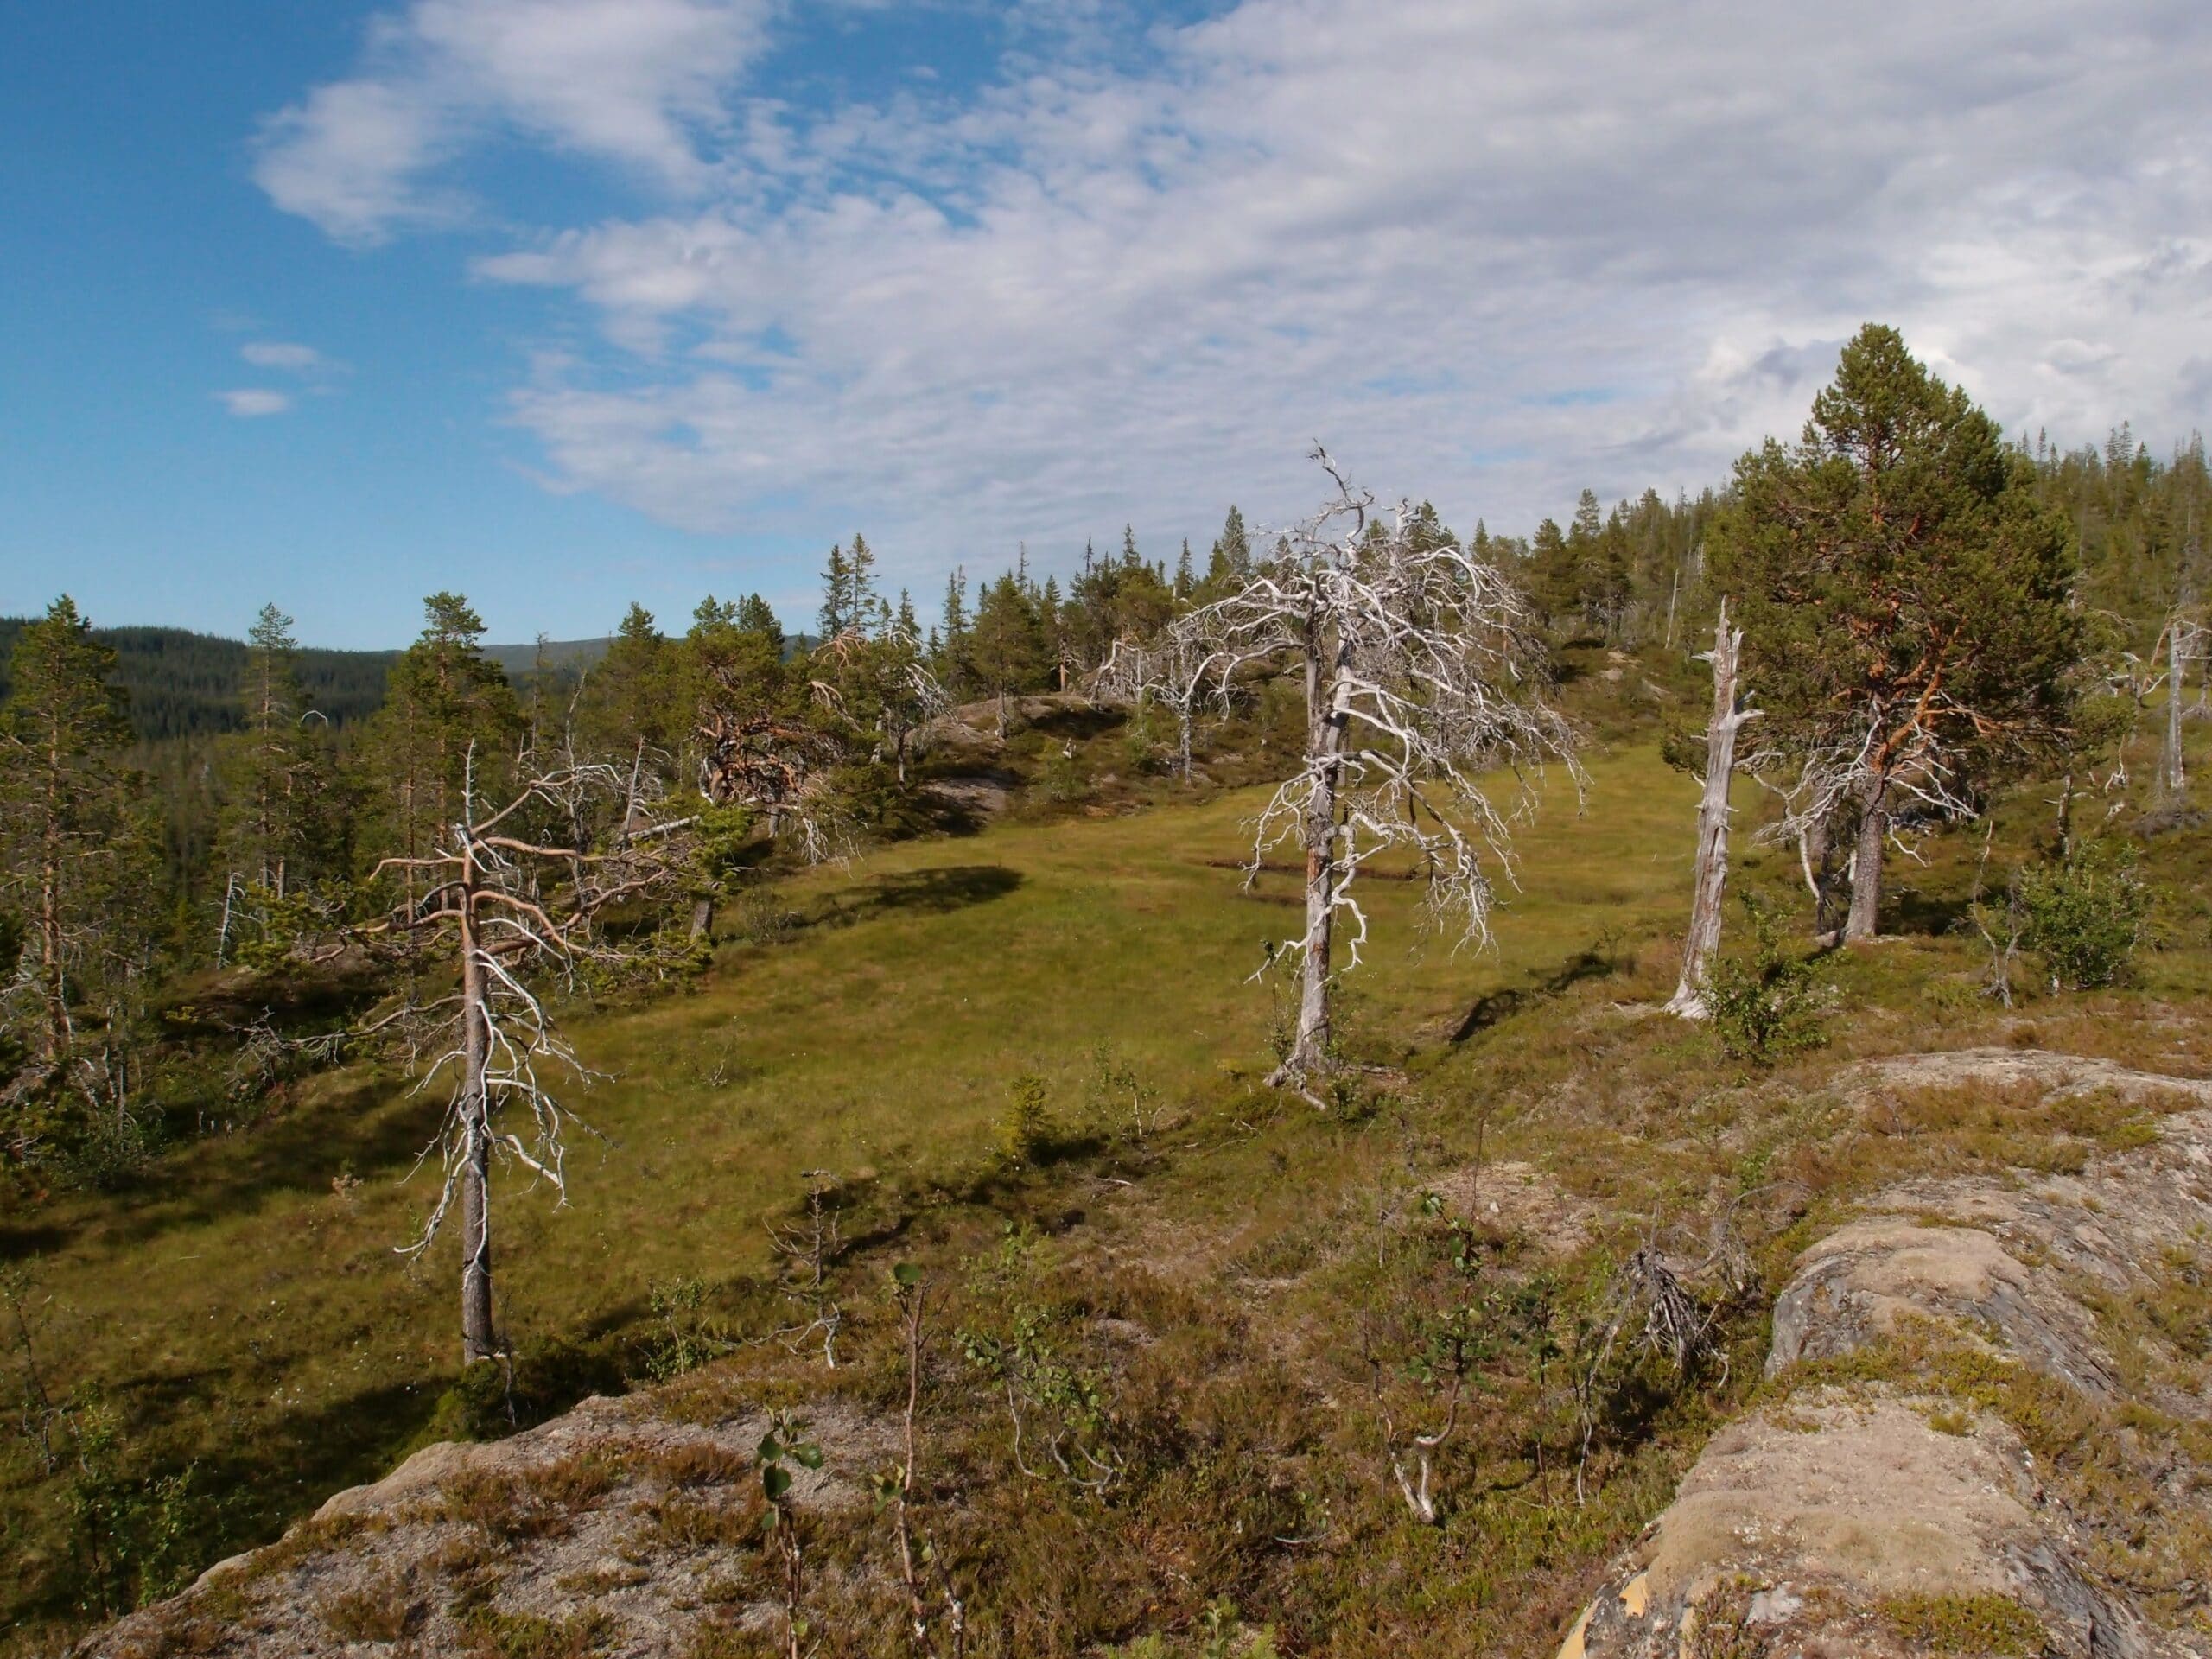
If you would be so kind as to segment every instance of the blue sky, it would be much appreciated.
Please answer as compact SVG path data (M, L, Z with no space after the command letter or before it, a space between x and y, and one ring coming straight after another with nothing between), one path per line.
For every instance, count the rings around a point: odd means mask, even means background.
M1880 316L2014 428L2083 442L2123 418L2164 444L2202 423L2212 389L2212 10L2196 3L1828 6L1602 0L413 0L303 5L294 0L0 0L0 613L34 609L66 587L99 620L237 631L272 597L316 644L397 644L434 587L468 591L503 639L604 632L632 597L677 622L702 593L758 588L802 617L826 545L861 528L927 603L953 563L995 569L1022 542L1049 569L1132 522L1148 552L1207 537L1232 499L1261 522L1300 512L1316 492L1301 457L1319 437L1378 490L1433 498L1452 522L1522 530L1589 484L1606 495L1714 482L1747 442L1794 428L1851 329Z

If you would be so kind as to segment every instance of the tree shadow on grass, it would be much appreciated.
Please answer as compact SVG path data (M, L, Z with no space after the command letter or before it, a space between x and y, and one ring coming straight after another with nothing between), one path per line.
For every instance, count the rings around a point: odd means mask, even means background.
M1966 895L1930 893L1912 887L1898 885L1891 894L1893 931L1899 933L1937 936L1958 931L1967 921L1969 906Z
M201 1141L158 1160L131 1192L75 1201L39 1233L48 1249L60 1249L95 1218L100 1224L99 1246L108 1252L142 1244L174 1230L250 1215L280 1193L327 1195L333 1178L347 1168L365 1182L397 1174L412 1165L432 1137L447 1103L437 1091L413 1096L404 1077L377 1077L362 1079L235 1133Z
M1458 1046L1517 1014L1561 994L1580 982L1611 976L1619 966L1612 937L1603 937L1573 955L1548 973L1536 972L1526 986L1502 988L1477 999L1451 1033L1447 1041Z
M1026 878L1018 871L1002 865L954 866L880 875L860 888L834 896L823 910L807 918L803 926L837 928L895 913L942 914L1002 898L1020 888Z

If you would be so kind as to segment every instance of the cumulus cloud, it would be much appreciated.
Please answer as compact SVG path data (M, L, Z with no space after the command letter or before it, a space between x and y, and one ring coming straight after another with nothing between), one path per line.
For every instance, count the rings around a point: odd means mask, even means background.
M292 405L291 394L271 389L250 388L222 391L213 394L232 416L241 418L254 418L275 416L287 411Z
M480 278L570 298L598 321L599 346L541 357L511 408L544 448L553 479L697 530L884 526L925 563L1119 525L1198 528L1230 499L1288 512L1314 492L1299 459L1318 435L1376 486L1432 495L1452 518L1522 526L1589 483L1605 493L1719 480L1732 456L1767 431L1794 433L1840 340L1868 317L1885 319L2012 426L2080 440L2120 419L2177 436L2200 416L2202 368L2212 345L2212 120L2197 89L2212 54L2212 13L2193 0L2152 0L2090 22L2066 0L1833 6L1713 0L1633 8L1590 0L1253 0L1185 28L1134 26L1116 6L1080 8L1082 28L1009 27L1000 73L963 93L912 78L881 102L770 100L745 75L772 48L766 9L649 0L620 8L660 20L600 73L589 0L418 0L385 36L359 86L435 105L441 144L490 115L555 147L630 162L683 196L634 216L541 229L475 261ZM359 239L359 186L319 223ZM416 210L404 190L380 229Z
M372 25L362 73L317 87L262 124L254 175L277 206L308 219L340 242L370 245L409 226L453 221L464 216L467 200L456 188L437 181L437 168L476 142L506 134L633 168L677 188L698 189L709 175L697 147L722 124L724 93L756 46L772 0L419 0Z
M314 347L296 342L256 341L244 345L239 353L244 360L253 366L304 374L330 370L337 366Z

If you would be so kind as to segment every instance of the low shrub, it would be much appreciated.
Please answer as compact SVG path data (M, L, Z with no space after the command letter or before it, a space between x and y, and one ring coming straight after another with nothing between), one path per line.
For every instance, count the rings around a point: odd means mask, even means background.
M2042 957L2052 990L2098 988L2119 983L2129 973L2134 952L2142 941L2150 906L2150 892L2139 876L2133 851L2117 841L2084 842L2066 859L2030 866L2016 877L2016 890L2024 918L2024 943Z
M1834 995L1813 959L1796 955L1783 941L1772 907L1748 891L1740 896L1754 942L1745 956L1726 958L1715 965L1707 999L1716 1038L1728 1057L1764 1065L1826 1043L1825 1016Z
M1014 1169L1029 1168L1039 1161L1052 1142L1053 1128L1046 1104L1046 1086L1043 1078L1033 1073L1022 1073L1009 1084L1008 1101L998 1125L998 1151L1003 1162Z

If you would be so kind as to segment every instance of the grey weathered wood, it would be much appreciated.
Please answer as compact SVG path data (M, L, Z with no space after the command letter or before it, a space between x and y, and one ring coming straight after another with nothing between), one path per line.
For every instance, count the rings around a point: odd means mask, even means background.
M1699 812L1691 920L1685 941L1680 981L1666 1010L1687 1019L1704 1019L1708 1011L1705 998L1712 961L1719 944L1727 868L1728 801L1738 731L1760 711L1745 708L1738 686L1742 630L1729 628L1725 598L1721 603L1712 652L1715 695L1707 730L1705 785Z

